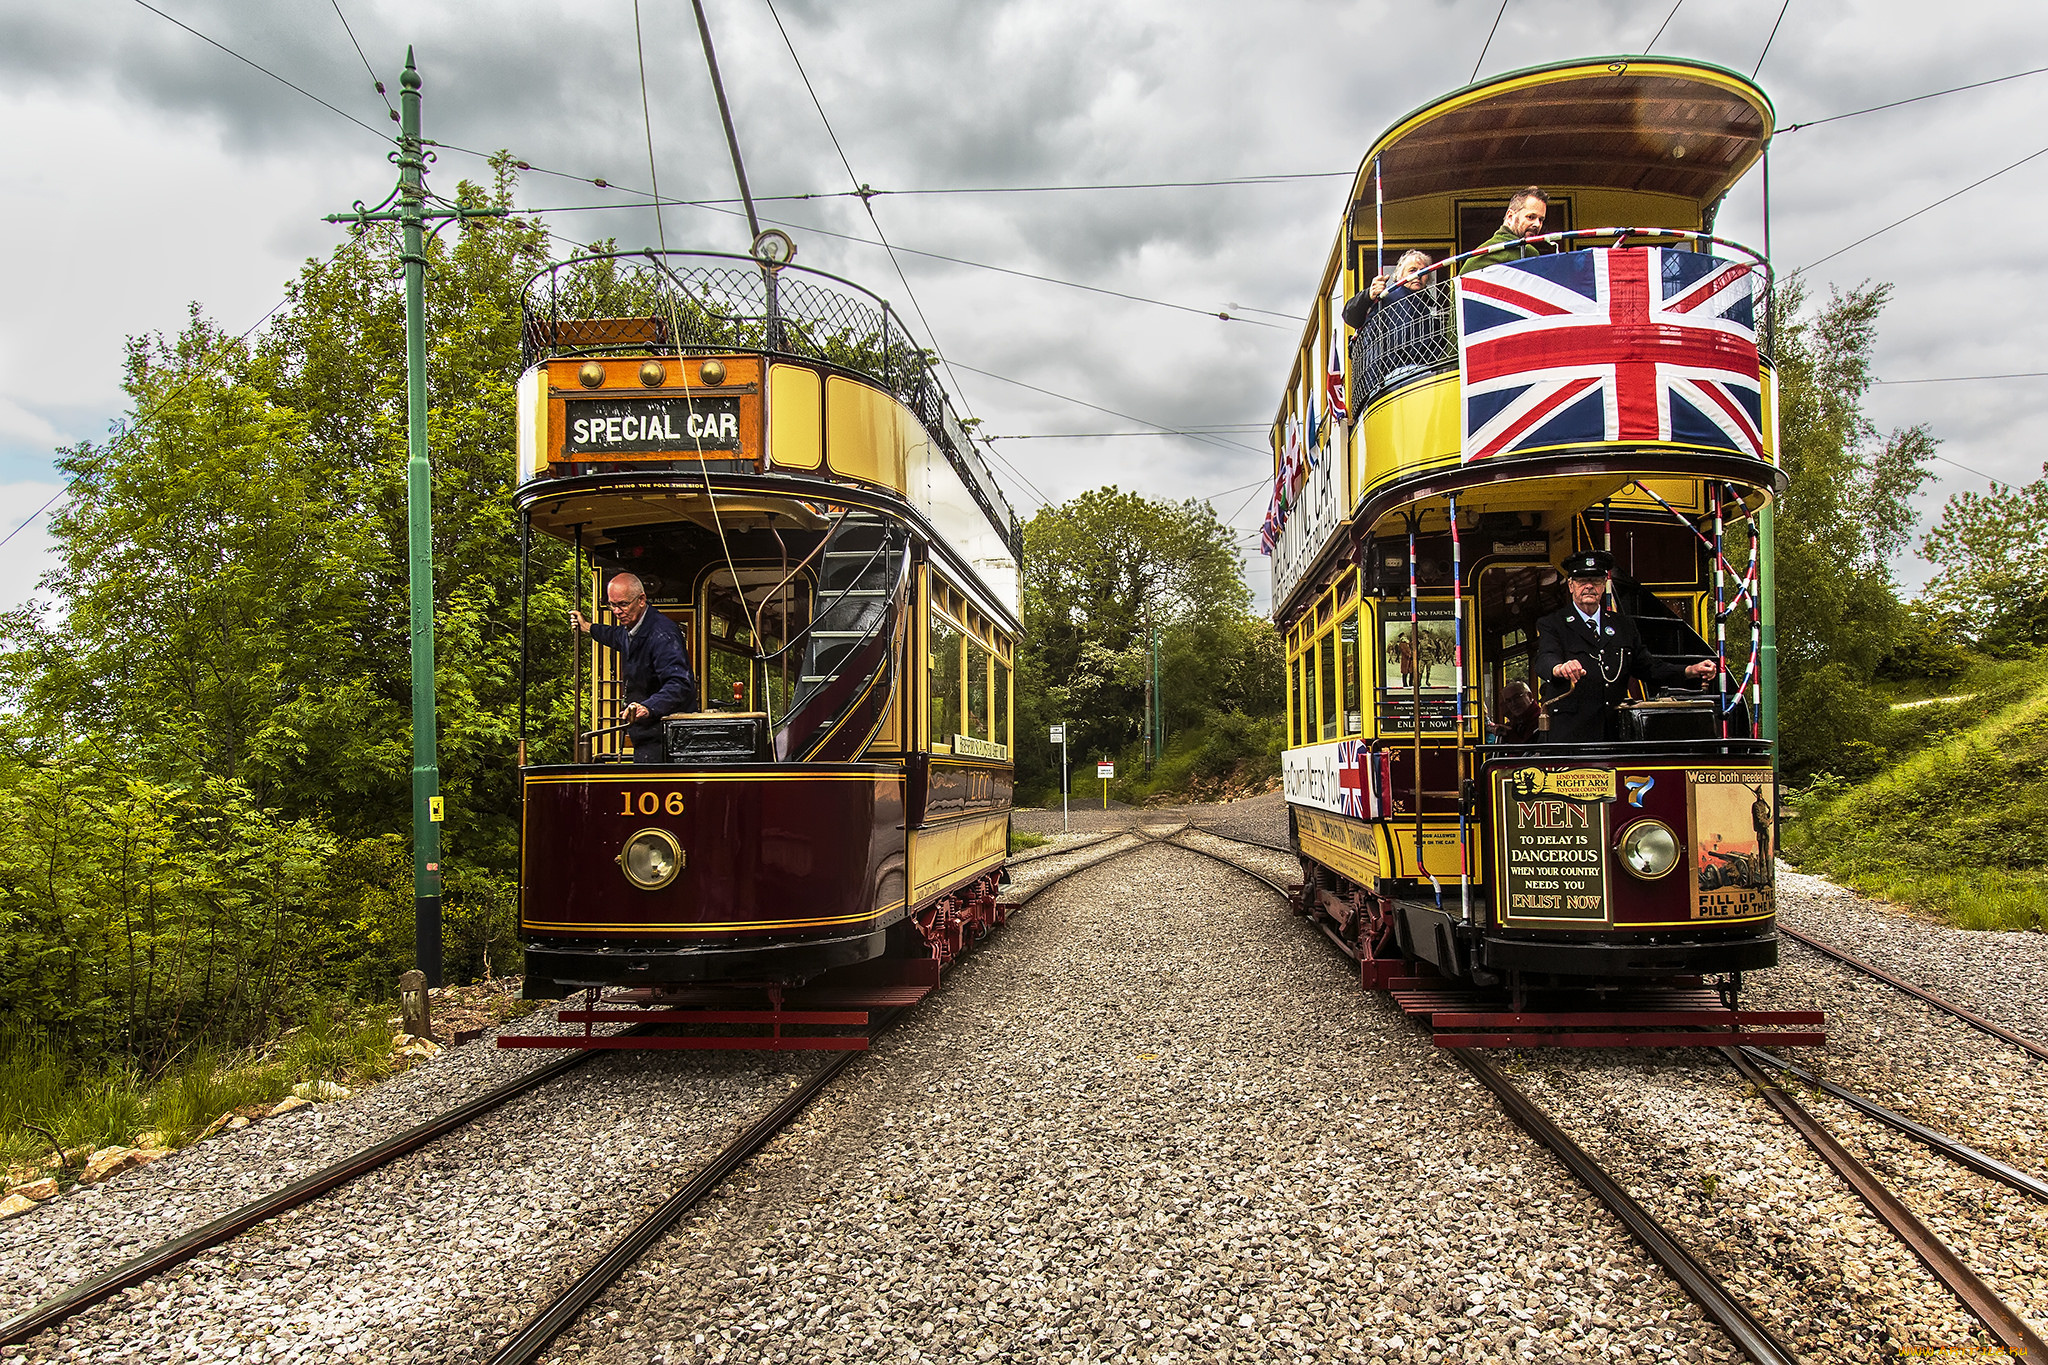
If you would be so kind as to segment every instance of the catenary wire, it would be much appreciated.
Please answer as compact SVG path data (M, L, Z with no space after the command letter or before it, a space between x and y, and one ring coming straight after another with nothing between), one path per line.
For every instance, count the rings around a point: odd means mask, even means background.
M1897 379L1877 379L1872 382L1879 384L1896 385L1960 382L2048 377L2048 371L2020 372Z
M387 142L391 140L388 134L341 109L257 62L143 0L134 0L137 4L232 57L317 103Z
M1475 61L1474 67L1468 81L1468 85L1476 80L1480 67L1494 37L1507 6L1508 0L1501 0L1501 4L1481 50Z
M339 0L331 0L334 9L373 84L373 88L382 100L392 121L400 122L400 116L389 100L385 85L378 76L353 32L352 27L341 8Z
M652 205L657 225L658 240L661 250L666 253L665 228L652 135L651 116L646 79L640 8L639 0L633 0L633 5L639 90L643 111L643 122L652 190Z
M199 379L204 370L232 347L243 342L291 300L288 294L275 304L231 342L225 342L203 358L188 377L147 411L138 415L134 421L109 442L105 453L109 453L144 429L150 421L184 395ZM39 518L83 480L73 479L62 486L42 505L0 539L0 546L4 546L30 524Z
M973 412L970 402L911 286L893 247L889 243L873 209L871 198L863 195L861 202L901 284L941 364L953 382L954 391L972 418ZM832 144L856 192L867 188L855 173L817 93L772 0L765 0L766 6L781 35Z
M997 373L983 370L959 361L958 368L1012 385L1121 418L1157 428L1160 432L1184 436L1216 446L1247 450L1262 455L1269 455L1269 451L1240 442L1224 440L1209 434L1193 432L1167 426L1124 412L1107 408L1070 395L1047 389Z
M1796 123L1774 130L1774 136L1880 111L1892 109L1913 103L1980 88L2047 72L2048 67L2041 67L1910 97L1836 115Z
M1789 8L1790 0L1784 0L1779 13L1762 51L1752 72L1752 81L1755 79L1774 41L1785 14Z
M1683 0L1674 0L1674 4L1656 31L1642 49L1642 55L1648 55L1654 48L1657 42L1682 5Z
M2012 163L1977 180L1818 259L1799 268L1801 271L1810 270L1940 206L1974 189L2048 153L2048 145Z

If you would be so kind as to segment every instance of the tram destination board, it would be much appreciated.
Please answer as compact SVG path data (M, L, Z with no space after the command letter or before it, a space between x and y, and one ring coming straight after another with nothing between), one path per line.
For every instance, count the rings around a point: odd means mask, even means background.
M735 396L663 397L576 400L568 406L562 450L566 454L646 453L703 450L731 451L740 448L739 398Z

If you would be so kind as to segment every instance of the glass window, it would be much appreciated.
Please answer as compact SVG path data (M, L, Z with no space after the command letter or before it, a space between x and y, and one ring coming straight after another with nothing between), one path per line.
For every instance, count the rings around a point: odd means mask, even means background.
M1311 732L1309 724L1309 711L1311 704L1309 685L1312 675L1312 655L1305 651L1297 660L1294 684L1295 698L1294 714L1295 720L1295 741L1297 745L1307 743Z
M1336 738L1339 732L1337 649L1336 631L1328 631L1323 634L1318 645L1320 687L1319 692L1321 723L1320 737L1326 740Z
M989 667L990 661L989 652L980 641L970 638L966 643L967 728L961 732L974 738L988 740L992 738L990 712Z
M1345 618L1340 627L1342 656L1344 728L1345 735L1362 734L1361 689L1361 661L1359 649L1359 619L1356 612Z
M950 746L954 735L960 732L960 707L962 632L947 619L934 612L930 615L928 674L929 708L929 741L932 746Z
M1010 743L1010 693L1011 671L1008 664L998 662L995 666L995 691L993 705L994 742L1006 746Z
M1294 747L1300 743L1298 722L1300 689L1300 661L1298 657L1288 666L1288 695L1287 712L1289 735L1289 747Z

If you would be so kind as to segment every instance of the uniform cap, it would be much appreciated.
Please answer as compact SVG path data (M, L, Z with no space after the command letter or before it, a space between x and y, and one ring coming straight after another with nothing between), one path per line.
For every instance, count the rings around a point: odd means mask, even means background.
M1562 569L1566 576L1573 578L1603 577L1611 570L1614 561L1612 555L1599 550L1586 550L1572 554L1563 560Z

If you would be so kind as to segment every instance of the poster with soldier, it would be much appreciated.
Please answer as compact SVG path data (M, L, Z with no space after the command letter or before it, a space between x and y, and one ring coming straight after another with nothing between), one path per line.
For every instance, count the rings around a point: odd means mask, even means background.
M1380 728L1404 729L1413 725L1416 690L1420 688L1424 728L1445 731L1454 724L1457 675L1455 627L1448 604L1434 603L1423 605L1413 625L1400 605L1390 605L1382 620Z
M1771 914L1774 909L1773 832L1775 793L1771 771L1765 770L1699 770L1688 774L1690 823L1689 839L1693 918L1700 920L1744 919Z

